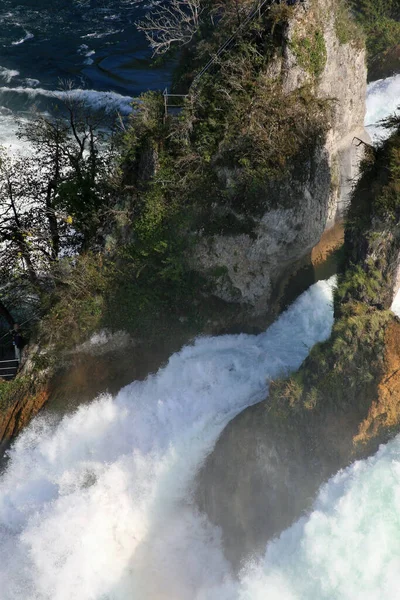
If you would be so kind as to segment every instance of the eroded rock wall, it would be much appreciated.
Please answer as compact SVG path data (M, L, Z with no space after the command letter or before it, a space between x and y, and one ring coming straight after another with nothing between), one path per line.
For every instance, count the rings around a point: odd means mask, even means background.
M400 251L399 220L399 199L400 126L385 144L371 152L363 168L363 175L354 191L345 230L344 260L334 297L335 319L330 339L314 347L298 372L287 379L271 382L268 400L243 412L224 431L198 479L198 502L213 522L221 527L227 555L236 566L251 553L261 549L272 536L276 535L311 506L316 491L328 477L358 458L363 458L375 452L378 447L400 431L400 353L399 349L400 321L390 309L398 273L398 258Z
M307 255L318 242L323 232L341 218L348 201L352 183L357 176L364 146L353 138L368 141L364 126L367 73L365 50L351 43L341 44L336 33L335 4L332 0L309 0L297 6L292 20L284 33L282 52L269 66L271 77L280 79L284 90L288 94L305 85L310 85L316 98L332 101L331 119L325 141L315 149L297 170L293 169L285 179L274 184L265 184L265 212L254 216L254 227L251 234L231 235L216 235L205 237L198 246L195 259L197 269L207 274L219 269L226 270L217 285L216 295L225 300L247 306L249 314L255 316L271 311L275 290L283 275L301 258ZM296 49L301 41L317 33L322 35L324 69L317 76L304 66Z

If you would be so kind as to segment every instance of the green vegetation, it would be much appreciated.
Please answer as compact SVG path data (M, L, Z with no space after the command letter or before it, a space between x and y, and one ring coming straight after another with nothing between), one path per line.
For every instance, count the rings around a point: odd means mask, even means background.
M370 65L381 55L400 44L400 5L398 0L352 0L357 20L363 28L365 32L367 40L367 46Z
M208 74L193 88L180 116L165 116L162 94L151 92L142 95L117 136L104 136L104 116L90 114L82 102L73 102L73 94L64 108L69 120L41 118L21 131L21 135L36 147L36 157L16 164L3 157L0 188L9 215L15 198L7 181L18 194L17 219L8 220L3 230L4 254L0 261L0 280L7 281L11 270L18 275L14 285L25 286L26 294L37 298L44 316L39 338L59 348L70 348L83 341L99 328L126 329L139 337L168 335L171 325L179 327L182 320L195 330L207 313L206 299L227 273L218 271L208 274L207 281L192 270L193 247L204 235L245 233L253 235L254 217L285 201L279 183L295 172L305 172L316 147L324 141L331 102L315 99L311 85L285 95L279 77L268 74L269 62L281 53L284 28L294 9L283 5L261 15L245 28ZM184 51L176 79L177 90L193 78L192 64L201 66L226 37L237 28L244 14L234 2L207 3L199 29ZM310 55L310 69L318 77L327 57L322 32L317 28L310 47L301 48ZM30 197L30 211L23 210L27 190Z
M295 54L299 64L302 68L309 72L313 77L318 78L322 73L325 67L327 58L327 54L323 31L316 29L307 33L307 36L294 36L291 45L292 49Z
M346 234L352 243L346 245L346 253L344 266L346 273L341 278L337 294L339 304L350 298L386 307L390 306L390 291L392 287L397 258L397 246L399 239L396 225L400 214L400 143L399 120L394 118L387 121L386 126L395 130L391 137L380 147L374 150L370 148L362 165L362 178L354 191L352 203L347 215Z
M327 342L315 346L299 371L288 380L275 382L271 389L272 410L282 417L287 419L291 414L302 415L307 418L303 411L345 411L349 406L362 412L364 406L369 406L375 387L384 366L384 342L386 327L394 317L389 311L380 311L362 303L353 303L335 323L331 337Z
M345 44L349 43L357 47L363 48L365 44L365 36L362 28L356 19L354 14L349 8L349 4L348 0L337 0L335 15L335 31L340 43Z
M0 383L0 410L6 409L25 396L36 393L38 391L35 386L34 381L30 376L21 376L9 382L1 380Z
M287 418L292 414L301 414L310 410L318 413L328 411L345 412L350 406L361 414L376 396L376 388L384 371L385 337L388 325L393 322L394 316L390 311L400 240L398 225L400 217L400 123L398 119L390 119L388 125L397 129L387 142L367 156L362 169L362 176L355 189L346 222L345 252L342 269L335 294L335 322L331 337L326 343L316 345L297 374L285 381L278 381L273 385L271 395L272 410L282 417Z

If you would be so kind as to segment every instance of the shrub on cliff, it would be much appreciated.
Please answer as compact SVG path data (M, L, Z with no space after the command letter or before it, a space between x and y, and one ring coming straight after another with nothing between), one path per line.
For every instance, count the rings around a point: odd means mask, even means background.
M186 106L179 118L162 119L158 112L159 125L155 127L148 122L150 105L154 107L154 95L142 97L125 138L128 161L124 168L133 176L133 185L137 187L143 185L143 177L139 175L144 156L151 154L157 157L157 165L152 161L155 172L151 188L171 206L172 198L179 196L186 212L190 212L207 231L207 223L215 205L222 205L244 213L266 209L265 190L268 184L288 173L294 164L309 159L309 154L323 138L327 126L330 102L316 99L311 87L305 87L289 94L284 93L279 78L267 73L270 62L281 50L281 33L286 21L292 13L285 4L285 10L268 12L251 22L213 66L212 73L206 73L190 91Z
M364 162L361 177L354 190L346 224L345 237L345 256L335 293L335 322L330 340L315 346L297 374L285 381L277 381L272 385L270 399L272 412L286 419L296 418L307 419L307 411L322 414L347 412L358 416L359 421L366 417L366 412L378 395L378 386L385 372L385 342L388 329L395 319L389 309L392 301L400 247L400 236L398 232L400 217L400 124L394 119L387 125L398 126L391 138L375 151L371 151Z
M400 41L400 6L398 0L352 0L357 18L366 33L369 62L373 63L378 57L392 48L399 45Z

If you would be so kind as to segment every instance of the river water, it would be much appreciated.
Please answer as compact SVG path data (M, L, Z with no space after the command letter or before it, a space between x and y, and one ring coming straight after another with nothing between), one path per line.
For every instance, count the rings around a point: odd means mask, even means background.
M154 67L151 62L151 55L143 35L137 32L135 22L151 5L151 1L139 0L0 0L0 142L14 150L23 148L16 136L17 127L16 119L23 121L30 118L32 110L51 111L63 94L60 90L64 82L71 81L80 96L84 95L88 103L95 108L101 107L124 114L129 113L131 100L146 90L163 89L170 83L172 64L168 62L162 66ZM383 130L375 125L378 121L392 112L399 102L400 75L386 80L370 84L368 94L366 123L373 139L377 141Z
M237 576L224 557L220 533L196 507L193 497L194 476L225 426L238 412L268 395L268 380L297 369L315 343L329 337L333 321L332 281L314 284L266 332L258 336L242 335L201 338L172 356L166 366L145 381L132 383L113 398L105 396L57 422L38 417L13 445L7 470L0 479L0 600L220 600L396 600L400 584L400 436L368 460L357 462L331 479L321 488L312 511L266 546L265 555L253 558Z
M128 113L132 98L149 89L164 89L170 81L171 67L170 62L156 68L150 65L151 54L143 35L137 32L135 22L152 3L136 0L0 0L0 143L16 148L21 146L16 137L16 117L23 120L29 117L31 110L49 111L63 94L59 91L65 81L71 81L80 94L84 94L90 105Z

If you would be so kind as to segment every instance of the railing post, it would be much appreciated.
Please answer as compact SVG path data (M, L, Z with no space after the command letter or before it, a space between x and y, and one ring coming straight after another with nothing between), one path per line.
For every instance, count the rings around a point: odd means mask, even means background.
M168 115L168 90L166 87L163 94L164 96L164 123Z

